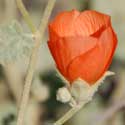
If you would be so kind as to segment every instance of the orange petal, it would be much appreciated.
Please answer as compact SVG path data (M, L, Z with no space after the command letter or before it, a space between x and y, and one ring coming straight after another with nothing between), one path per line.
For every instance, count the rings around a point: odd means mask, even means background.
M110 26L110 17L107 15L91 10L85 11L81 13L79 11L75 10L67 12L63 12L56 16L56 18L50 23L49 28L50 40L54 40L55 42L55 38L57 40L56 36L57 37L62 37L79 36L89 36L93 34L102 28L102 27L106 27Z
M49 30L50 40L54 39L56 38L52 38L56 35L60 37L67 36L72 36L73 33L74 35L74 29L73 31L74 25L73 27L74 22L80 13L78 12L80 11L73 10L68 12L66 11L67 12L62 12L56 16L54 20L49 24ZM52 34L55 33L55 35Z
M74 25L76 28L75 27L76 33L76 34L84 36L89 36L93 34L99 30L103 27L107 27L111 25L110 22L110 17L107 15L94 11L88 10L90 11L85 11L80 14L78 18L77 16L77 18Z
M52 54L56 62L57 66L62 74L65 76L67 76L67 67L71 61L72 60L78 56L85 53L96 46L97 42L98 42L96 38L88 37L65 37L67 38L62 38L57 41L53 42L49 41L48 44Z
M101 42L100 41L101 46L104 46L103 50L104 49L103 51L105 52L104 56L105 54L105 60L108 60L106 65L105 66L105 71L106 71L111 63L113 55L117 45L117 37L112 28L110 26L108 29L107 27L107 31L106 29L102 34L99 39Z
M77 78L81 78L88 82L90 84L94 84L103 74L108 68L110 63L111 63L112 58L116 45L116 37L114 33L113 33L111 28L107 28L102 34L99 41L97 46L94 48L90 50L86 53L81 55L76 58L69 64L68 69L68 79L69 81L73 81L77 79Z

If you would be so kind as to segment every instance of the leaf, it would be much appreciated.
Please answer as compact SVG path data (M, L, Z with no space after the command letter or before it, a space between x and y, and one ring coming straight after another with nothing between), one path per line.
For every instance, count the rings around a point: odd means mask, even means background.
M22 28L18 22L16 21L12 21L10 24L6 25L2 25L0 28L0 63L3 64L16 62L17 60L24 59L30 56L34 43L32 36L32 34L27 34L23 32Z

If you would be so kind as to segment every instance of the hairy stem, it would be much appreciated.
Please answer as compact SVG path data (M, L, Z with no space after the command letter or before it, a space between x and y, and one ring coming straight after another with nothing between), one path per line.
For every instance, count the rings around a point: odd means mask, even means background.
M36 28L32 21L32 18L31 20L30 16L23 3L22 0L16 0L17 6L19 9L25 21L29 27L32 33L35 33L36 32Z
M81 109L87 102L86 102L82 104L74 107L70 109L67 113L54 123L54 125L62 125L67 121Z
M45 12L42 19L39 27L40 27L39 30L39 31L41 35L42 38L43 36L44 31L43 28L44 30L48 22L47 21L49 18L53 8L56 1L57 0L49 0L48 3L48 5L46 7Z
M22 98L21 103L19 108L19 112L17 121L17 125L23 125L24 117L26 111L26 107L28 102L30 91L31 84L35 68L35 66L37 58L37 54L39 46L38 47L37 42L38 44L40 40L39 37L34 38L36 39L35 42L36 44L33 50L30 60L30 63L29 63L26 77L24 87Z
M30 56L30 61L29 63L26 77L24 87L22 98L20 106L19 111L17 122L17 125L24 125L24 117L26 110L27 105L29 97L31 84L33 78L34 70L35 72L35 67L37 59L37 55L41 44L41 39L43 39L43 37L47 23L48 23L48 20L54 5L55 1L56 0L49 0L49 1L45 10L45 12L43 16L41 26L40 31L43 31L41 32L37 31L34 36L35 41L35 45L32 51L31 58ZM23 7L22 2L19 0L16 1L20 2L18 3L22 5L20 8L22 13L24 14L22 15L26 15L23 13L25 13L25 9Z

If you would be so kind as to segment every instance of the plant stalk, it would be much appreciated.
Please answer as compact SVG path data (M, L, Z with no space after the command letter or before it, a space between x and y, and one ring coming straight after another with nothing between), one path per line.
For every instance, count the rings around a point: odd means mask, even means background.
M54 123L54 125L62 125L72 117L87 103L86 101L85 103L83 103L77 106L71 108L67 113Z
M35 45L32 51L32 52L29 63L27 71L27 74L25 79L24 88L22 96L21 104L20 104L18 116L17 121L17 125L24 125L24 121L26 109L29 98L31 85L35 69L37 58L38 54L37 56L41 43L41 39L42 40L44 35L45 29L47 25L49 17L54 6L54 4L56 0L49 0L48 4L47 5L44 13L43 16L40 26L41 27L40 30L36 31L34 26L32 25L30 24L32 24L28 15L29 15L25 8L24 7L24 6L21 0L17 0L17 4L20 8L20 10L27 23L28 25L29 23L30 30L32 26L32 31L34 34Z
M35 33L37 30L34 24L33 23L31 18L30 17L30 16L23 3L22 0L16 0L17 6L19 9L25 21L30 29L32 33Z

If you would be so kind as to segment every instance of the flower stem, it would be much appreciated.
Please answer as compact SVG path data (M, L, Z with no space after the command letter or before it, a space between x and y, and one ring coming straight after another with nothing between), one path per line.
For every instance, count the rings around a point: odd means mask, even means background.
M54 123L54 125L62 125L74 115L88 102L82 104L71 108L67 113Z
M25 21L29 27L32 33L35 33L37 29L36 28L32 21L32 18L31 20L30 16L23 3L22 0L16 0L17 6L19 9Z
M41 43L41 39L43 39L43 37L45 30L46 26L48 22L49 17L53 8L54 4L56 0L49 0L49 1L45 10L44 17L43 15L40 31L43 31L41 32L37 31L36 33L35 30L34 25L33 27L31 25L30 29L32 27L33 29L32 28L32 32L35 32L34 34L35 44L34 48L33 48L29 63L26 77L24 85L24 88L22 96L21 104L20 104L18 116L17 121L17 125L24 125L24 118L25 114L28 101L29 97L31 84L33 77L35 69L36 62L37 60L37 56ZM27 21L28 24L32 24L32 23L28 23L28 21L30 22L29 20L29 16L27 16L28 14L26 10L25 10L23 5L21 1L22 0L17 0L18 4L18 5L20 8L21 13L22 13Z
M43 15L43 18L42 18L39 28L40 26L39 31L41 35L42 38L44 36L42 36L44 31L43 28L44 30L48 22L47 20L48 20L53 9L54 5L56 1L57 0L49 0L48 2L48 6L47 4L45 11Z
M37 60L37 56L38 48L39 48L38 44L40 40L39 37L34 38L36 39L35 42L36 43L34 48L32 52L32 53L28 67L26 78L25 80L23 93L21 103L19 109L19 111L17 121L17 125L23 125L24 123L23 124L24 120L24 117L26 110L27 105L29 97L31 84L32 81L35 68L36 60Z

